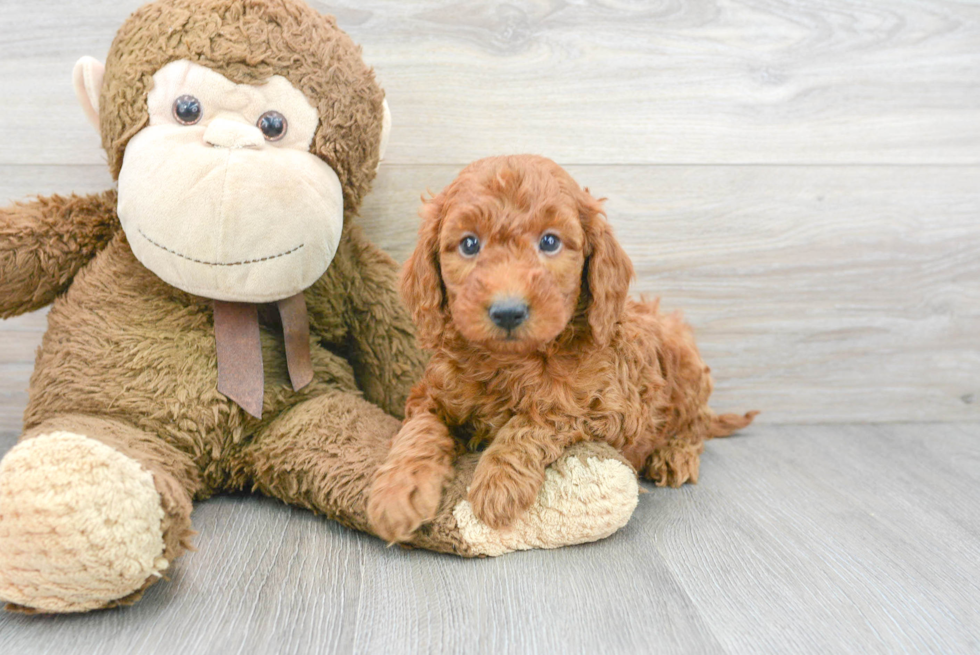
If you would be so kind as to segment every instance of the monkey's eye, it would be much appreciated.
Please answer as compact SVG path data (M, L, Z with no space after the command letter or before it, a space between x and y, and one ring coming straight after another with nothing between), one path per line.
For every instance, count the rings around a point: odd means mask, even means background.
M277 141L283 138L287 132L288 126L286 118L280 113L276 111L268 111L261 116L257 121L257 125L267 141Z
M473 257L479 253L481 245L478 237L471 235L467 235L460 241L459 248L459 252L465 257Z
M561 239L557 235L550 233L546 233L541 238L539 242L539 250L544 253L549 254L554 254L558 252L562 245Z
M173 115L178 122L185 125L193 125L200 121L203 113L200 101L192 95L182 95L175 100L173 107Z

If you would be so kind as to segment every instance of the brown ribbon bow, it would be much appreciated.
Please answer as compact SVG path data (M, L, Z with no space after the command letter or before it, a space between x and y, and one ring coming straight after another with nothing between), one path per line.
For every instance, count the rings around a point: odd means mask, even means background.
M251 415L257 418L262 416L264 388L264 377L257 304L215 300L214 305L214 324L217 352L218 378L217 389ZM293 389L298 391L310 383L313 377L309 338L309 322L304 294L300 293L276 302L283 329L288 370Z

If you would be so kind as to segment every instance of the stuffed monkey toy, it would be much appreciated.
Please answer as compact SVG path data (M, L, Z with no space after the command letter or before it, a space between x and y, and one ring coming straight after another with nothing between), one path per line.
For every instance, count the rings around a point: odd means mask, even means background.
M216 493L249 489L319 512L357 530L369 530L365 509L371 480L399 426L407 394L425 366L410 319L396 297L397 265L369 242L352 220L376 173L390 124L383 92L352 41L334 23L298 0L161 0L141 7L119 29L104 67L89 57L78 62L73 80L83 108L99 130L117 188L97 195L42 198L0 209L0 317L10 317L52 304L32 379L22 438L0 463L0 597L10 609L32 612L77 612L134 602L190 546L192 504ZM475 519L465 497L477 456L460 459L436 517L417 532L410 545L467 556L487 556L532 547L552 547L604 538L626 523L637 501L635 473L611 447L581 444L553 464L538 502L508 531L494 531Z

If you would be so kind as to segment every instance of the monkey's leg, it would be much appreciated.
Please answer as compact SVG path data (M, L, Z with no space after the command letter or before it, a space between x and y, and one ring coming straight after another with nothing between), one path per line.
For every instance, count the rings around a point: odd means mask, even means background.
M67 415L48 420L28 431L0 463L0 598L8 603L8 609L30 612L79 612L135 602L149 585L159 579L172 561L189 547L191 499L200 485L197 468L186 454L124 422L89 416Z
M401 424L376 406L353 394L338 392L305 401L277 418L245 449L242 467L257 489L276 498L317 511L359 530L370 532L367 514L367 501L374 475L386 458L390 441ZM597 540L612 534L627 522L637 503L638 487L634 470L619 453L606 444L587 443L574 446L546 470L546 480L533 506L505 531L493 530L476 519L465 495L477 463L478 453L459 458L435 517L414 533L409 545L467 556L493 556L522 549L549 548Z

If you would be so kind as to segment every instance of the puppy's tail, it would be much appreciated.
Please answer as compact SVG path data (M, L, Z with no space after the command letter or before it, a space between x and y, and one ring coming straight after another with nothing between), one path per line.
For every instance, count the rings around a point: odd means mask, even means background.
M709 425L708 438L715 438L726 437L739 430L751 424L753 420L760 412L756 410L752 410L742 415L732 413L719 415L714 415L711 419Z

